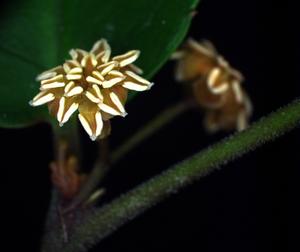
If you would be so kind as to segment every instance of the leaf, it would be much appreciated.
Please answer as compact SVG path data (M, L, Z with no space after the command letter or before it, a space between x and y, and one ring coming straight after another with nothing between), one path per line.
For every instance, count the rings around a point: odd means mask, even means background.
M39 83L35 82L35 78L39 73L62 63L68 56L68 51L72 48L90 49L94 42L101 38L106 38L112 46L113 54L123 53L132 49L141 49L141 55L137 63L144 71L147 78L151 77L161 67L185 36L191 20L191 13L199 0L174 0L170 1L162 0L133 0L129 1L119 0L43 0L14 0L7 3L2 3L0 7L0 65L1 69L0 100L0 126L11 127L25 126L41 120L49 120L47 105L40 108L33 108L28 105L28 101L32 99L34 95L38 93Z

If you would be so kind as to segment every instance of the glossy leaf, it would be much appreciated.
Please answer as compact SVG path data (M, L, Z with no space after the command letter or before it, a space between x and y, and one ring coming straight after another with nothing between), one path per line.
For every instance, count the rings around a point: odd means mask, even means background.
M35 80L35 76L41 72L60 64L68 57L68 51L72 48L90 49L94 42L103 37L107 39L111 45L114 54L122 53L132 49L141 49L141 55L137 63L144 71L146 77L150 78L162 65L176 48L185 36L192 17L193 9L199 0L132 0L128 1L120 0L43 0L13 0L6 3L0 4L0 67L1 71L0 90L0 126L13 127L25 126L41 120L48 120L47 105L40 108L32 108L27 104L38 91L39 85Z

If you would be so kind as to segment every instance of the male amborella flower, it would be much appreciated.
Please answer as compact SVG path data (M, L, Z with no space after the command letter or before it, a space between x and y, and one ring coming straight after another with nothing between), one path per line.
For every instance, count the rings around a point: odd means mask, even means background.
M190 38L184 45L182 49L176 52L172 57L178 60L175 75L177 81L188 82L192 84L194 97L199 104L205 111L205 115L204 126L210 131L216 131L222 129L229 130L233 129L244 130L247 126L249 118L252 112L252 107L251 102L246 92L242 86L243 78L242 74L237 70L230 66L230 64L221 56L210 42L206 41L200 43Z
M37 80L41 82L40 93L31 100L29 105L36 106L48 103L50 113L56 116L60 126L67 122L73 113L78 110L79 112L78 117L83 127L93 141L98 137L102 138L106 136L110 130L110 126L109 119L115 116L124 116L127 114L124 107L127 97L128 90L143 91L150 89L153 84L138 75L143 72L132 63L139 57L140 52L137 50L132 50L124 54L117 56L111 58L111 48L104 38L95 43L91 51L89 52L79 49L74 49L70 50L71 60L67 60L64 64L44 72L37 77Z

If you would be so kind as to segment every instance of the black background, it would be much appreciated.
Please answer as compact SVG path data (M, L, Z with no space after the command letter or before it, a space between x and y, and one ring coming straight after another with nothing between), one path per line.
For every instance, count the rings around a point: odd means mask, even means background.
M279 248L283 251L300 251L299 240L298 204L299 196L299 139L300 131L297 129L230 164L156 206L125 226L101 243L94 251L153 251L161 249L168 251L180 248L185 251L200 251L204 252L225 251L235 252L272 251ZM296 4L284 0L278 5L275 1L203 0L199 7L188 36L198 39L205 38L211 40L225 57L246 76L245 87L254 103L254 112L252 122L299 96L299 47ZM32 251L39 251L39 243L42 233L44 220L50 196L50 186L48 164L53 159L50 127L46 125L38 125L30 128L15 130L0 129L1 148L1 229L5 232L1 236L1 246L10 246L5 251L25 250ZM102 202L105 202L156 174L177 162L223 138L227 133L208 135L202 130L202 112L191 111L185 114L154 135L131 153L115 167L104 182L107 192ZM181 98L181 88L173 80L173 63L169 61L153 79L156 84L150 92L141 94L127 106L128 115L125 119L114 119L111 140L111 148L115 147L163 109ZM84 133L85 152L92 157L96 146L90 143Z

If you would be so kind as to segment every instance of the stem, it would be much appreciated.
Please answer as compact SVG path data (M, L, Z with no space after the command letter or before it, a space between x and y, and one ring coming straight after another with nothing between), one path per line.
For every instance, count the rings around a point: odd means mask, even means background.
M267 117L262 119L243 132L237 133L226 139L198 153L144 183L115 200L92 213L87 214L84 219L79 222L70 238L70 242L63 248L57 247L55 251L74 252L81 252L86 251L98 242L118 229L118 228L139 215L168 196L175 193L180 189L215 170L221 166L264 144L266 142L277 138L298 125L300 120L300 100L296 100L287 106L271 114Z
M98 242L115 231L121 226L130 220L136 217L152 206L161 201L168 196L198 179L210 173L229 161L233 160L273 139L277 138L298 125L300 121L300 100L296 100L287 106L262 119L243 132L237 133L205 150L200 152L178 164L123 195L109 204L104 206L95 212L86 216L77 226L72 236L69 244L64 248L63 252L79 252L86 251Z
M55 162L61 164L64 160L68 153L76 154L76 157L80 157L77 122L73 120L68 124L61 128L57 125L57 121L52 123L53 134L53 138L54 158ZM48 251L52 247L52 242L55 238L48 235L52 230L55 223L59 222L60 214L57 209L60 209L61 200L58 191L54 188L52 188L50 202L45 224L45 228L44 233L42 244L42 251ZM63 230L61 229L57 231L62 234Z
M160 175L153 178L105 206L94 213L87 216L74 231L69 244L65 247L64 252L79 252L86 251L93 245L112 233L125 223L142 213L171 194L191 183L195 180L208 174L222 165L237 158L261 145L282 135L296 126L300 120L300 100L296 100L289 105L283 108L254 124L248 129L242 132L237 133L222 141L165 171Z
M180 115L192 106L192 103L188 101L183 101L169 107L162 111L158 116L153 119L135 134L132 136L119 147L114 151L112 152L111 157L111 163L116 163L139 144L147 138L167 124Z

